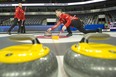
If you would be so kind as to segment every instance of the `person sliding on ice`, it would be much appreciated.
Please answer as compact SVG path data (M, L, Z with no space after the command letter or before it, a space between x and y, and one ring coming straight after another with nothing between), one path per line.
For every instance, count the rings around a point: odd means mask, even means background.
M59 21L55 24L57 25L52 26L54 27L48 28L47 32L51 32L51 30L53 30L59 26L59 25L63 23L65 25L62 27L62 31L60 32L64 32L66 29L68 33L66 36L72 36L72 31L70 30L70 26L72 26L78 29L79 31L84 33L85 34L93 32L102 32L101 29L91 30L86 30L83 28L83 24L78 17L69 15L70 14L63 13L61 9L57 9L55 12L57 17L59 18Z

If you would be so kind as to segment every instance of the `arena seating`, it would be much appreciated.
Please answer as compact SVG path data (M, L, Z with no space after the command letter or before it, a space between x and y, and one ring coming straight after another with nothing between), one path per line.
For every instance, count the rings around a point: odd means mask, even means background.
M47 30L47 28L51 27L49 26L54 26L52 25L47 25L46 20L46 18L56 18L56 16L54 15L26 15L26 19L25 26L26 24L26 29L30 31L31 30L39 30L39 31L43 30ZM99 23L95 20L97 20L97 16L101 13L94 13L96 14L93 13L91 14L77 14L76 16L80 18L83 22L84 26L87 26L85 28L89 29L91 26L92 25L96 25ZM13 16L1 16L0 19L0 26L2 30L0 30L1 31L7 31L11 24L12 26L13 22ZM107 13L111 16L107 16L107 21L112 22L116 22L116 11L112 11ZM16 31L18 27L16 27L12 30ZM61 28L60 27L57 29L55 30L60 30ZM101 28L103 28L103 24L100 25L102 25ZM73 30L77 30L72 28L71 28ZM3 27L3 26L7 26L8 27ZM97 26L96 27L97 29Z

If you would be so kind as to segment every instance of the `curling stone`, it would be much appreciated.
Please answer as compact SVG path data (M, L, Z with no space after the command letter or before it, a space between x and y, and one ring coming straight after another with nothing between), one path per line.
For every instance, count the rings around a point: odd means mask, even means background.
M12 40L18 41L31 40L32 42L32 44L23 44L11 46L4 48L0 50L0 77L57 77L58 69L58 65L57 60L55 56L48 47L42 45L37 38L32 35L12 35L14 36L10 36L8 37Z
M47 30L44 34L44 36L52 36L52 33L51 32L47 32Z
M86 35L85 35L79 43L77 44L72 45L70 49L68 50L64 56L64 68L66 72L69 77L115 77L116 75L116 46L114 45L101 43L91 42L88 41L92 40L106 40L111 37L107 34L99 33L90 33Z

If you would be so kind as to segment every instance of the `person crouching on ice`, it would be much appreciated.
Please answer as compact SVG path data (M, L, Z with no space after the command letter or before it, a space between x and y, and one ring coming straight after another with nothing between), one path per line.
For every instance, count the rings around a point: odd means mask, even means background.
M84 33L85 34L95 32L101 32L101 29L91 30L86 30L83 28L83 24L78 17L69 15L70 14L63 13L61 9L57 9L55 12L57 17L59 18L59 21L56 23L57 24L52 27L47 29L49 30L46 31L51 32L51 30L53 30L59 26L61 25L59 24L64 24L64 26L62 28L61 32L64 32L66 29L68 33L66 36L72 36L72 32L70 28L70 26L72 26L78 29L79 31Z

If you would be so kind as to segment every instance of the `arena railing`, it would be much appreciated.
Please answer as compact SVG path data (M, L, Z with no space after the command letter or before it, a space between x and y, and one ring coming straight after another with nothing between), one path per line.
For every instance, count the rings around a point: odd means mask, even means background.
M80 5L88 4L93 3L102 2L107 0L91 0L89 1L78 2L64 3L25 3L21 5L26 6L67 6ZM13 6L18 6L18 4L0 4L0 7L4 7Z

